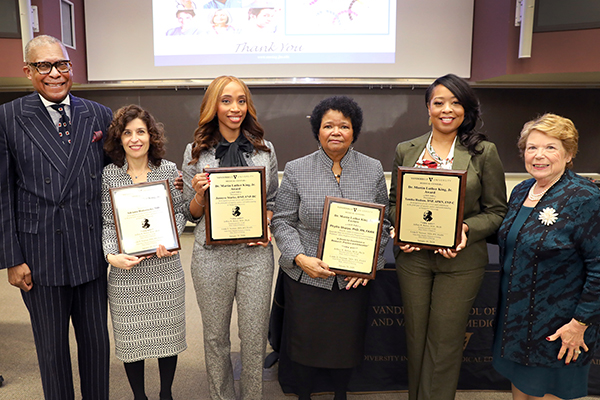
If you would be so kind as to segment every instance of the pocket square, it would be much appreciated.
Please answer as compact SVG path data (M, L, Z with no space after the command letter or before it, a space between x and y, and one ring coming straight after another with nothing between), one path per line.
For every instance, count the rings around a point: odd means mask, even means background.
M96 142L101 140L103 136L103 132L101 131L94 131L93 138L92 137L92 142Z

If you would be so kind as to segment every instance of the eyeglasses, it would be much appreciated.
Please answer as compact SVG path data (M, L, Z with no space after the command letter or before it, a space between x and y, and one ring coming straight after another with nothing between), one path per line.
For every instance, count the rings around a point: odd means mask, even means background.
M53 63L49 62L41 62L29 63L29 65L34 67L37 71L39 73L43 75L49 74L55 67L59 73L67 73L72 69L72 65L70 60L61 60Z

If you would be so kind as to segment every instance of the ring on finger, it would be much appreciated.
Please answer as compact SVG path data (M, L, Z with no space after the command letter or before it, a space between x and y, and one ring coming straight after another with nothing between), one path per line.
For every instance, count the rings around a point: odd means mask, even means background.
M581 350L577 349L576 351L575 349L575 354L579 354L577 355L581 354Z

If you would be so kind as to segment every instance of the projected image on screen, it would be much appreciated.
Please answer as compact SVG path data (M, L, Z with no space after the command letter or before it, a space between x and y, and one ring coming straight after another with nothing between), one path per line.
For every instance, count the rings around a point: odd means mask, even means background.
M391 0L153 0L154 66L178 66L199 65L316 63L394 63L396 43L396 2Z

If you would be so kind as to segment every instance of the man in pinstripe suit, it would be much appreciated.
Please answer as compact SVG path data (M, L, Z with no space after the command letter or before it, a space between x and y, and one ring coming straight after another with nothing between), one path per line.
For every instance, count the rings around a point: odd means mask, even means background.
M73 323L77 342L82 399L108 399L109 344L107 328L106 271L107 265L103 258L101 242L101 173L104 165L103 136L111 121L111 111L102 105L70 95L72 77L71 64L66 50L60 41L50 36L38 36L27 44L25 72L36 92L0 106L0 209L1 231L0 268L8 268L8 282L19 288L30 315L41 374L45 398L56 400L73 400L74 394L69 345L69 321Z

